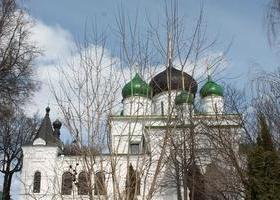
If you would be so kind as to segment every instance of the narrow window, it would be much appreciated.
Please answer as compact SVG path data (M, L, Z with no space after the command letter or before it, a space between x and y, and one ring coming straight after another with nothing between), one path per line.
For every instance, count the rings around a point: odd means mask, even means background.
M72 191L73 183L73 179L72 179L73 177L71 173L69 172L64 172L62 176L62 187L61 191L62 195L71 195Z
M140 176L139 172L136 172L136 195L140 195L140 191L141 183Z
M34 175L33 188L33 193L40 193L41 179L41 172L37 171L36 171Z
M90 179L89 174L85 172L81 172L78 177L78 194L81 195L87 195L89 194L90 184Z
M105 176L104 172L97 172L95 175L94 193L94 195L106 195L107 191L106 193L105 180Z
M146 148L146 144L145 137L143 137L142 144L142 153L146 153L147 152Z
M164 104L165 103L161 102L161 115L164 116Z
M218 108L217 103L216 102L214 105L214 111L216 115L219 111Z
M130 146L130 154L139 154L140 152L140 147L139 143L131 143Z

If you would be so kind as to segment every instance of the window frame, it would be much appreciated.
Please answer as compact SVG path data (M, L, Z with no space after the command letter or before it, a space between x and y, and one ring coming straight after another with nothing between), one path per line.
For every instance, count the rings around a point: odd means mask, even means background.
M129 147L129 153L132 155L137 155L141 154L140 143L138 142L130 142ZM136 146L137 144L138 148L138 151L137 152L133 152L133 150L132 146Z

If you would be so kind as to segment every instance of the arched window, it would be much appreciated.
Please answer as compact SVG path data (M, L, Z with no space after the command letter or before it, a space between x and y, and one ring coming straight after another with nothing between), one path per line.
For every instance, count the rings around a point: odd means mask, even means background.
M33 186L33 193L40 193L41 179L41 172L37 171L36 171L34 175Z
M81 172L78 177L78 194L81 195L87 195L89 194L90 184L90 179L89 174L85 172Z
M73 186L73 175L69 172L64 172L62 176L62 187L61 191L62 195L71 195Z
M104 172L100 171L101 172L97 172L95 175L94 193L94 195L106 195L107 191L106 193L105 180L105 176Z

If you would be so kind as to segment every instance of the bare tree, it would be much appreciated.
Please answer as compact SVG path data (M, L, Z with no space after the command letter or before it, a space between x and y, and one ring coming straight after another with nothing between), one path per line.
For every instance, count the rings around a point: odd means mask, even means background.
M178 199L207 199L207 193L203 185L204 181L203 168L205 169L205 162L200 158L211 158L212 151L209 146L206 148L200 145L205 145L206 136L207 130L212 129L201 122L207 121L211 118L215 118L215 116L206 116L202 114L200 120L199 113L193 113L200 106L194 103L188 107L183 107L184 109L175 106L171 93L171 79L167 73L170 86L168 97L169 98L167 115L169 119L167 123L166 142L165 146L163 145L162 155L167 155L167 159L163 157L162 160L169 160L167 163L163 161L157 164L162 167L166 165L168 169L167 174L167 179L163 183L174 185L177 191L177 195ZM215 40L211 41L207 40L203 19L203 8L201 11L193 31L189 37L185 38L185 33L182 21L178 16L177 9L177 4L173 2L171 5L171 9L166 11L167 19L166 28L167 26L167 36L171 42L166 49L160 40L160 33L155 30L159 29L156 26L154 29L156 37L157 47L162 50L162 55L168 58L167 67L174 66L183 70L188 70L193 77L200 69L199 60L215 45ZM224 57L220 56L211 61L205 62L209 71L204 73L215 72L220 72L218 67L223 61ZM183 90L190 92L193 86L191 83L187 88L183 88ZM204 80L203 75L196 78L200 82ZM184 86L184 78L182 72L182 80ZM174 123L173 116L177 116ZM190 99L194 97L189 94ZM181 117L180 112L184 113Z
M0 3L0 74L0 117L5 116L5 111L9 111L11 106L17 106L25 102L28 97L34 92L38 84L34 79L33 74L33 63L34 59L38 53L38 49L31 43L29 31L31 27L31 23L25 13L17 4L15 0L1 0Z
M90 173L87 184L89 191L90 199L93 199L93 192L94 188L104 184L94 184L93 179L103 177L103 175L95 176L96 173L104 171L104 167L101 162L99 169L96 169L96 162L103 159L101 152L108 152L109 148L108 143L110 138L108 133L110 126L107 120L117 105L118 93L119 92L122 73L118 71L119 64L118 60L113 58L106 49L107 41L105 33L100 34L96 31L91 34L87 33L83 41L77 44L78 54L71 60L67 62L66 66L58 66L58 72L60 76L59 87L55 87L56 83L53 83L52 90L59 108L63 116L64 124L72 135L74 143L69 147L73 149L65 148L64 151L65 155L78 155L83 158L76 161L83 170ZM77 177L77 185L80 184ZM104 194L102 191L98 196Z
M153 199L157 191L164 188L163 176L162 172L170 166L174 166L175 175L173 179L176 183L178 199L188 199L190 190L190 199L200 198L205 195L205 191L201 191L197 185L204 182L198 160L198 149L197 138L199 134L191 110L186 111L190 114L187 118L191 125L183 123L182 119L176 118L177 111L174 105L170 74L166 73L168 84L168 103L167 110L159 117L165 125L161 133L161 138L158 142L159 149L155 148L148 149L143 154L133 155L128 151L123 157L114 153L109 144L105 149L104 141L112 142L111 134L115 110L118 106L118 96L119 90L122 85L122 79L128 74L132 74L136 71L148 79L153 77L155 58L159 55L167 61L163 64L167 72L172 66L185 71L190 65L192 77L199 69L199 61L216 42L207 40L203 24L203 10L199 16L194 30L186 39L182 21L178 16L177 4L172 1L170 11L166 4L166 31L162 37L157 26L150 22L151 28L146 37L140 34L136 22L134 23L120 12L117 18L117 35L120 42L120 60L115 60L106 54L106 35L95 32L86 36L83 42L78 44L79 54L76 61L71 62L66 66L58 68L61 79L58 88L53 85L52 89L64 119L65 124L75 139L75 145L79 148L85 145L89 147L96 146L99 153L88 151L82 153L82 159L77 159L81 168L94 174L97 172L97 164L101 170L106 169L108 162L110 168L106 177L112 180L113 199L133 199L137 195L139 183L143 183L143 199ZM119 132L129 130L128 142L133 139L133 134L136 130L136 124L145 118L140 116L131 116ZM220 56L212 62L207 63L209 69L215 70L224 57ZM121 165L126 165L127 180L120 176L117 168ZM87 183L91 191L95 191L93 174ZM193 90L191 83L186 89L183 76L182 79L183 90L189 91ZM150 131L150 140L159 139ZM108 151L109 155L100 154L103 150ZM128 190L123 190L126 183ZM177 130L181 131L177 138ZM173 163L170 165L170 157ZM153 177L149 176L153 172ZM109 198L106 193L105 197Z
M13 174L21 170L22 158L21 145L29 140L34 130L34 124L31 119L25 117L21 110L19 112L19 107L24 104L27 100L37 88L38 84L33 77L33 63L34 59L38 53L38 50L30 39L30 34L31 22L22 8L19 7L16 1L12 0L1 0L0 3L0 112L1 128L0 141L1 171L4 175L4 199L10 199L10 190Z
M3 191L3 199L8 200L10 199L10 191L13 175L21 170L22 166L22 161L23 155L22 151L21 146L31 141L35 136L37 125L38 124L36 118L30 118L25 116L22 111L18 110L14 110L12 114L6 116L1 118L0 123L0 172L4 174Z
M256 113L260 113L265 116L268 121L271 133L275 144L277 149L279 149L280 141L280 128L279 124L280 116L280 111L279 102L280 92L279 88L280 84L280 69L278 68L273 72L268 72L262 71L257 74L252 86L255 92L253 98L252 106L255 108L254 113L256 116ZM255 130L257 130L257 126L256 128Z

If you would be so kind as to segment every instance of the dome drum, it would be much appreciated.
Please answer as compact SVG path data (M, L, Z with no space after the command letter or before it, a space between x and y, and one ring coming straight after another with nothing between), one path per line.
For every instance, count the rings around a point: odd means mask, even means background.
M209 114L211 115L220 114L224 113L224 98L221 96L211 95L213 96L207 96L202 99L201 106L202 106L201 108L203 113Z
M173 90L169 92L167 91L162 92L154 96L152 100L153 104L152 108L154 116L155 115L167 115L169 111L170 106L170 102L172 104L171 107L173 106L175 99L178 93L177 91Z
M143 115L150 115L151 113L151 108L152 100L148 98L140 96L130 96L124 99L123 100L123 110L122 115L125 116Z
M220 114L224 112L224 97L223 99L224 94L223 87L212 80L210 76L208 76L208 80L207 81L203 86L200 91L200 95L202 99L202 111L208 114Z
M175 104L178 105L185 104L185 103L189 104L193 104L194 102L194 95L191 93L187 91L183 90L180 94L176 96L175 100Z

